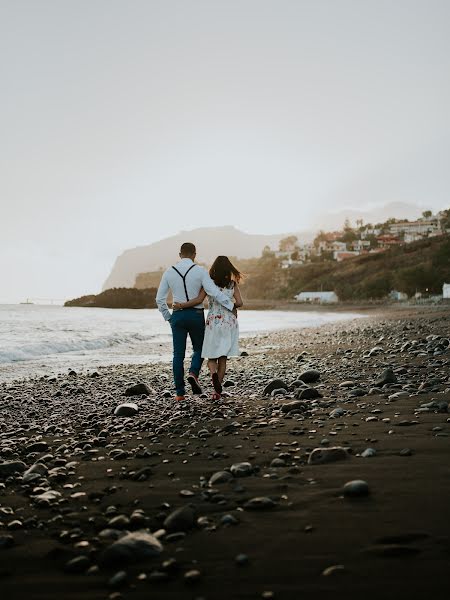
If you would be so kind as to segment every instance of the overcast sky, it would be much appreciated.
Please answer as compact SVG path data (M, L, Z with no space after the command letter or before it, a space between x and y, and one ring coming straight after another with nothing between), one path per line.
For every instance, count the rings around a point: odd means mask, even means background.
M0 0L0 301L21 300L28 296L62 298L99 291L117 255L127 248L145 244L186 229L232 223L246 232L263 233L291 231L315 226L326 211L403 201L434 209L449 207L450 171L450 1L441 0Z

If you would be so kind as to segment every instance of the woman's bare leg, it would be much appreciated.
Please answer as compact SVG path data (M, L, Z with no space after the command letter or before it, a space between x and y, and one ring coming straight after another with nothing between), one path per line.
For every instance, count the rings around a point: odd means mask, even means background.
M218 371L218 364L217 359L208 359L208 367L210 371L211 376Z
M227 360L227 356L220 356L218 360L218 368L217 370L220 382L222 383L224 379L226 371Z

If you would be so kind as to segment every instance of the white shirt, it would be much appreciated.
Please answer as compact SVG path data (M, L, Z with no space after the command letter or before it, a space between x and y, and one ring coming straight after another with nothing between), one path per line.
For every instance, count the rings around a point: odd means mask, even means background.
M224 294L212 280L205 268L195 263L189 258L182 258L175 266L181 275L185 275L189 268L196 264L188 273L185 280L189 301L197 297L202 287L208 295L214 298L227 309L232 310L234 307L234 301ZM182 277L171 267L164 272L161 280L156 297L156 303L165 320L169 320L171 316L167 303L167 299L169 288L172 292L174 302L187 302L185 289ZM201 303L194 308L203 308L203 304Z

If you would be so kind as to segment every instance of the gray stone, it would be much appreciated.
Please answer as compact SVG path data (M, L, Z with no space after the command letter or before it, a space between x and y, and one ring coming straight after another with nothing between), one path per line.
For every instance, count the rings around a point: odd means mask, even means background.
M0 463L0 477L5 478L10 476L17 472L21 473L25 471L26 467L25 463L21 461L8 461L6 462Z
M127 388L125 392L126 397L127 396L142 395L150 395L151 391L151 389L144 383L139 383L134 385Z
M240 462L242 463L237 463L233 464L230 468L231 473L236 477L245 477L251 475L253 472L253 467L251 463L247 462Z
M27 469L23 475L23 483L27 483L34 480L39 478L47 474L48 470L45 464L39 463L35 463L28 469Z
M311 370L304 371L299 377L299 379L305 383L313 383L319 380L320 378L320 372L314 369L309 369Z
M397 383L398 381L396 376L392 369L388 368L389 369L384 370L380 377L375 383L375 387L381 387L386 384L388 384Z
M246 502L244 505L244 509L249 510L266 510L274 508L277 504L271 498L267 497L254 497Z
M346 483L343 487L343 492L344 496L349 497L361 497L369 495L369 487L367 483L363 480L353 480Z
M219 484L226 483L233 479L233 475L228 471L217 471L219 472L214 473L209 480L209 486L212 487L215 485Z
M303 389L299 388L296 393L296 397L301 400L310 400L323 397L322 394L315 388L310 387Z
M64 567L65 572L70 573L83 573L89 568L91 564L90 559L86 556L77 556L66 563Z
M123 403L117 406L114 411L114 415L116 416L129 417L133 416L138 413L139 409L137 405L138 404L133 403L129 402L131 403Z
M192 507L188 505L177 509L171 512L166 518L164 522L164 527L169 533L182 531L186 531L190 530L194 526L195 520L195 515L194 511Z
M366 448L361 454L362 457L366 458L375 456L377 453L375 449L371 448Z
M315 448L310 454L308 460L308 464L313 465L323 464L347 459L349 455L346 449L342 447L336 446L335 447L325 448Z
M155 536L143 531L136 531L126 535L114 542L108 547L103 552L100 556L100 564L107 567L117 565L121 566L138 562L142 560L159 556L163 550L162 544Z
M263 395L269 395L271 394L273 390L282 388L286 390L287 386L285 382L279 379L274 379L266 385L265 389L264 387Z

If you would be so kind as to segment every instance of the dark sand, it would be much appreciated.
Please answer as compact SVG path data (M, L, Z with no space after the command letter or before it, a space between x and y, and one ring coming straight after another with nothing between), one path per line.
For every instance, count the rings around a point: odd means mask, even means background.
M83 374L1 385L0 463L21 459L27 466L44 461L49 469L74 460L78 463L24 485L20 473L0 479L0 537L13 536L13 546L0 549L0 590L2 598L55 599L154 598L219 600L223 599L382 598L445 598L450 590L450 458L449 415L444 406L450 399L450 350L444 339L450 338L450 309L396 311L354 322L300 332L279 333L244 341L249 356L230 361L228 379L236 382L225 401L213 406L208 398L196 398L180 406L162 394L172 386L169 366L159 365L100 369L98 378ZM101 551L112 542L98 537L111 518L141 509L145 515L133 524L122 523L121 528L159 530L170 511L188 504L194 505L197 517L208 517L207 527L195 525L183 538L171 541L161 538L164 550L160 557L109 569L97 567ZM293 413L282 412L283 405L294 399L294 390L276 397L263 396L263 388L272 378L281 378L288 386L310 367L322 374L315 386L324 397L305 401L306 408ZM208 477L243 460L260 467L251 475L213 486L214 492L208 492ZM351 455L344 460L315 466L306 464L311 450L330 445L351 448ZM347 480L364 479L371 489L368 497L344 498L341 489ZM71 557L89 555L90 573L68 574L63 569ZM130 418L111 416L111 411L124 400L137 402L140 413ZM32 498L47 488L62 493L58 503L38 508ZM242 509L246 501L258 495L273 499L274 507L259 511ZM152 389L148 397L124 398L126 387L142 380ZM393 369L399 382L368 393L387 366ZM173 556L179 566L161 581L152 581L164 561ZM123 568L128 580L121 588L108 587L108 580ZM153 473L144 481L132 481L133 473L149 465ZM48 449L30 454L26 447L36 441L47 441ZM202 573L197 583L187 583L183 575L194 568ZM432 399L441 405L419 413L415 410ZM239 524L222 525L221 516L234 514ZM270 462L281 454L286 466L271 467ZM236 565L235 556L246 553L249 564ZM108 453L118 448L127 451L115 461ZM367 459L358 455L369 447L377 454ZM330 418L330 412L340 406L344 416ZM416 339L418 343L401 351L403 342ZM343 389L338 384L353 379L355 386ZM336 565L344 565L327 576L323 570ZM359 387L363 396L350 397L351 390ZM397 399L388 396L403 390L409 392ZM382 349L366 356L376 345ZM300 363L296 357L307 351ZM72 498L77 491L87 494ZM408 448L411 455L399 455Z

